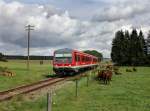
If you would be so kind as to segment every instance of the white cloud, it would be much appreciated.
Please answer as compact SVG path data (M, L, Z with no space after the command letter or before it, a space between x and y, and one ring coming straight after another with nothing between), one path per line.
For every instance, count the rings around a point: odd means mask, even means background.
M101 8L95 12L95 17L94 15L93 20L98 21L117 21L123 19L128 19L136 17L137 15L146 14L144 13L149 13L149 5L150 5L149 1L145 0L141 1L142 0L138 1L140 0L131 1L127 0L122 1L118 2L120 1L116 2L115 0L111 0L111 3L112 1L113 5L106 6L102 8Z
M5 3L4 1L0 1L0 19L1 17L0 24L0 51L6 54L26 54L27 34L25 31L25 26L28 24L35 25L35 30L31 34L31 53L32 55L36 54L45 55L53 54L53 51L58 48L66 48L64 47L72 48L80 50L91 49L95 49L103 53L105 57L110 57L111 43L112 39L114 36L115 31L122 29L131 29L135 26L139 28L142 28L145 32L149 30L149 25L145 21L149 21L150 15L144 1L141 5L135 6L138 4L127 5L121 4L117 6L114 0L111 0L112 5L101 7L96 13L97 18L93 20L89 21L85 21L75 18L71 18L69 12L67 11L64 12L56 8L51 5L47 5L27 4L17 2ZM144 13L148 18L143 17L139 16ZM124 1L125 4L129 4L129 1ZM137 19L137 15L141 19ZM136 19L138 22L135 22Z

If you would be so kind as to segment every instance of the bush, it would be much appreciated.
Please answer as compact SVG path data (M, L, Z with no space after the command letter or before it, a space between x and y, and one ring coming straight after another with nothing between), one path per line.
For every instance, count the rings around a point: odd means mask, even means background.
M149 66L150 66L150 55L149 55L144 59L146 60L144 60L146 65Z
M133 71L136 72L138 70L134 67L133 66Z
M0 53L0 61L7 62L8 62L2 53Z
M132 69L127 68L126 71L127 72L132 72Z
M119 67L118 66L114 66L113 68L114 72L116 75L120 75L121 74L119 70Z

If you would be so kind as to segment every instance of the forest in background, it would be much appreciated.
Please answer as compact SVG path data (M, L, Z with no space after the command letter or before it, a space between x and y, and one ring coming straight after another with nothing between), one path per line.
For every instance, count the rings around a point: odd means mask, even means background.
M141 29L139 33L138 33L136 29L133 29L131 33L130 34L128 30L124 31L120 30L115 33L115 37L112 42L111 57L113 62L118 65L132 65L137 66L150 65L150 58L149 51L150 37L150 33L149 31L148 36L146 40L143 33Z

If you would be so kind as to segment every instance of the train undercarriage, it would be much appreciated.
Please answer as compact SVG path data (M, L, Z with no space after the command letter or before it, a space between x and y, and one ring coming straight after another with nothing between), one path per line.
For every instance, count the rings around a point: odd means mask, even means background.
M97 65L91 65L93 66L89 65L91 66L81 67L56 67L58 68L54 67L53 70L54 71L56 75L74 75L79 73L82 72L89 70L90 70L97 67Z

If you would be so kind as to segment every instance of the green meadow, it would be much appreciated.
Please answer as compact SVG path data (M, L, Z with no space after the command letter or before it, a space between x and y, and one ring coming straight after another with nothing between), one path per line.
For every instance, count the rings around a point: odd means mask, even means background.
M0 62L0 66L2 67L6 67L11 71L16 74L14 75L16 76L11 77L3 76L0 75L0 91L6 90L10 88L13 88L20 85L29 84L35 82L39 80L47 78L46 77L46 75L48 75L52 73L52 68L51 61L44 61L44 64L42 65L40 65L40 61L38 60L31 60L30 63L30 69L28 72L26 62L25 60L12 60L8 62Z
M126 67L121 67L119 71L123 74L121 75L113 75L112 81L111 81L110 85L104 85L102 84L98 81L94 79L94 73L91 77L90 75L89 85L87 88L86 81L86 77L81 78L79 81L78 93L78 97L76 99L75 94L75 82L71 81L67 84L55 91L55 94L53 94L53 98L52 111L150 111L150 67L137 67L137 72L126 72ZM15 62L9 63L11 64L6 63L5 65L9 67L14 71L16 71L16 77L12 78L0 77L0 82L3 82L0 86L1 89L6 89L12 86L19 84L27 83L27 80L31 82L44 78L43 74L44 70L47 74L52 68L48 63L41 66L38 64L33 64L32 68L30 73L27 73L27 72L23 65L25 63L18 63L12 64ZM16 97L9 101L5 101L0 103L0 111L46 111L46 105L47 107L46 98L46 92L44 95L44 93L39 96L33 99L34 98L28 99L26 99L23 95L21 96ZM21 65L18 64L23 64ZM20 72L25 72L23 73ZM21 81L19 82L16 81Z

